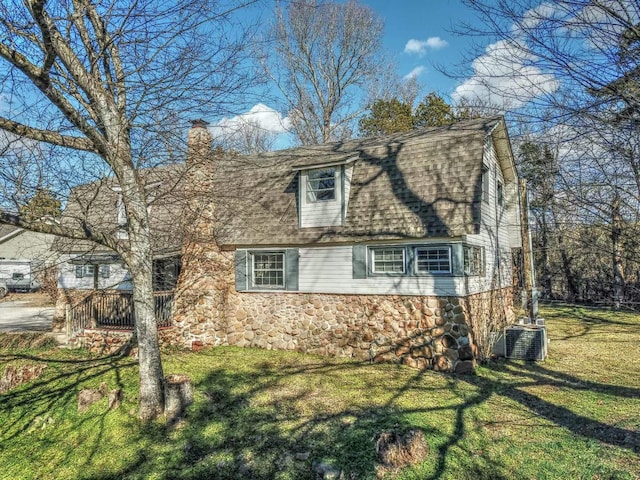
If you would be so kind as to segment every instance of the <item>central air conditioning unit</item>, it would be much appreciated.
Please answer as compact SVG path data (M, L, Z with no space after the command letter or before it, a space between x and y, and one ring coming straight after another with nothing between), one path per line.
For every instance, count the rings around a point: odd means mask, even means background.
M547 337L546 326L542 325L516 325L505 328L504 339L504 353L506 358L533 361L538 361L545 360L547 353L547 347L548 341Z

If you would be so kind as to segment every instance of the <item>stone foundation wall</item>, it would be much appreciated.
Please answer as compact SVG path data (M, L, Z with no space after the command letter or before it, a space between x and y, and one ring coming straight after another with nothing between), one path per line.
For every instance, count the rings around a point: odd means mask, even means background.
M470 372L475 366L475 348L469 318L478 299L450 297L312 294L290 293L239 293L234 290L224 295L224 305L216 304L217 295L200 295L194 305L173 317L185 347L226 345L291 350L328 356L337 356L388 362L399 362L413 367L455 372ZM225 314L218 314L221 307Z

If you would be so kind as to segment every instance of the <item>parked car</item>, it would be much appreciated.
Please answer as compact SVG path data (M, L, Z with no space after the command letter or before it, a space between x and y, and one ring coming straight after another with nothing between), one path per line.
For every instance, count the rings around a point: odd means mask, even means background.
M37 270L32 262L28 260L0 260L0 296L4 296L8 291L23 292L31 292L39 290L41 285L35 277L35 273Z

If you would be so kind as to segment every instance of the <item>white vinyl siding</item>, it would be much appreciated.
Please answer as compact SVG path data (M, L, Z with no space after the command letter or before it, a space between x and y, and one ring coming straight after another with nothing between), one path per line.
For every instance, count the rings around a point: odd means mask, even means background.
M465 295L465 286L464 277L449 275L373 275L360 279L353 279L353 250L352 245L303 248L299 248L299 292L309 293L376 294L422 295Z
M343 179L342 166L314 170L308 170L300 172L300 224L302 228L327 226L338 226L343 224L343 190L342 185ZM334 172L333 189L331 189L331 181L327 174L328 170Z
M489 136L484 149L484 163L488 177L482 181L488 183L488 201L482 201L480 230L478 234L467 235L465 241L484 248L484 271L482 275L475 275L471 274L468 278L468 289L470 294L489 290L499 285L506 287L512 285L511 247L518 245L519 237L512 237L510 233L513 225L520 225L514 215L517 210L517 186L513 183L506 183L500 167L497 161L497 154ZM499 205L499 192L501 188L503 197L503 205Z

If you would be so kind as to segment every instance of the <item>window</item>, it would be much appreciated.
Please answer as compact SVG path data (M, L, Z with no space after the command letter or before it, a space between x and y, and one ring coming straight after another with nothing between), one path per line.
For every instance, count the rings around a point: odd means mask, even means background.
M451 273L451 251L450 247L419 247L415 249L416 261L416 269L417 273Z
M284 253L280 252L255 252L251 254L252 260L252 286L260 288L285 288L285 276Z
M489 195L490 191L489 186L490 185L489 178L489 170L487 167L483 166L482 171L482 198L484 202L488 203L489 201Z
M12 280L23 280L25 276L24 273L13 273L12 276Z
M86 264L84 265L75 265L75 274L76 278L84 278L88 277L93 278L95 269L97 266L100 277L105 278L110 278L110 265L105 264L101 265Z
M75 268L75 274L76 278L90 277L93 278L95 265L91 265L87 264L88 265L76 265Z
M405 249L398 247L386 247L384 248L374 248L371 250L372 266L372 273L405 273Z
M503 206L504 200L504 191L502 182L498 181L496 190L497 200L499 206Z
M314 170L307 172L307 202L313 202L335 200L336 198L336 172L335 168L324 169Z
M479 276L484 275L485 270L484 261L484 250L482 247L474 246L464 246L464 274L472 276Z

